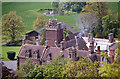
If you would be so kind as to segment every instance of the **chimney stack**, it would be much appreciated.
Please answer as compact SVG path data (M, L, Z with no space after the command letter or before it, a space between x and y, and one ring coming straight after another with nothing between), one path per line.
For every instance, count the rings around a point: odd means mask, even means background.
M90 42L89 50L92 55L94 52L94 41L92 39Z
M55 41L55 47L59 47L58 43L59 42Z
M80 37L75 36L76 44L76 48L79 49L78 38Z
M114 36L113 33L110 33L108 36L109 41L111 44L114 40Z
M89 43L92 39L93 41L93 37L92 33L88 33L88 41Z
M76 58L76 51L75 47L70 47L69 50L69 57L71 60L75 60Z
M97 48L97 52L99 55L101 51L100 50L100 46L98 46Z
M45 41L45 46L48 47L48 40Z
M36 45L40 45L40 40L38 39L36 39Z
M22 41L22 45L26 44L25 43L25 37Z
M65 41L64 40L60 42L60 46L63 51L65 48Z

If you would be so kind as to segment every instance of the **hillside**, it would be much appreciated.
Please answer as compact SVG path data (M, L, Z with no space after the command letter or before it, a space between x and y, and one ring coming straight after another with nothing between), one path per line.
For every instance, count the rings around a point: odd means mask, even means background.
M51 3L49 2L5 2L3 3L2 4L2 15L9 13L11 11L16 11L17 15L21 16L23 20L23 22L26 28L26 32L28 32L32 30L33 30L33 23L36 19L39 14L44 12L46 11L40 11L40 9L52 9ZM69 15L61 15L63 16L59 15L55 15L54 18L57 18L58 20L58 22L63 21L67 23L72 26L75 26L77 14L75 13L73 13ZM108 3L108 5L109 9L116 13L118 12L118 3L116 2L112 2ZM48 15L47 14L46 19L52 18L54 17L49 15ZM76 30L80 30L78 28L74 27Z
M49 2L10 2L8 3L3 3L2 8L2 15L9 13L11 11L16 11L17 15L21 16L23 20L23 24L24 23L26 28L26 32L33 30L33 23L36 19L39 14L45 12L43 11L38 11L41 9L47 9L52 8L51 5L51 3ZM59 16L61 15L57 15L53 17L58 19L58 22L63 21L71 25L72 26L74 26L75 22L73 19L74 19L74 15L67 15ZM53 18L52 16L48 15L47 14L46 19Z

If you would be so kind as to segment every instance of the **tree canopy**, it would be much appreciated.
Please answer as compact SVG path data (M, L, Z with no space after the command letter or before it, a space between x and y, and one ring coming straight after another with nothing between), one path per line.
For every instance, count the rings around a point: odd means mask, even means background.
M94 36L99 37L103 37L102 32L103 31L102 24L102 17L106 16L106 15L111 13L112 12L108 9L107 4L108 3L102 2L87 2L85 6L85 7L82 8L82 12L84 13L88 13L89 12L95 14L96 14L96 15L98 19L98 23L96 29L95 27L93 31L92 31Z
M34 30L35 30L39 29L43 27L47 24L49 23L47 22L49 21L45 20L45 15L41 14L40 14L34 22L33 26Z
M40 14L34 22L33 29L34 27L34 31L35 30L45 27L48 23L48 20L45 19L45 15L41 14ZM43 29L40 34L41 38L41 45L44 45L45 43L46 37L46 33L45 29Z
M117 36L119 32L119 28L120 28L118 20L111 18L116 16L114 15L115 16L111 15L107 15L103 17L102 20L102 24L103 32L102 30L103 35L102 33L103 37L104 38L108 38L108 34L111 33L115 34L114 35L114 37L119 37Z
M9 12L9 13L2 16L2 34L3 40L10 41L15 41L15 39L17 39L21 38L22 34L24 31L24 25L22 21L22 18L18 16L17 16L15 11L13 11Z

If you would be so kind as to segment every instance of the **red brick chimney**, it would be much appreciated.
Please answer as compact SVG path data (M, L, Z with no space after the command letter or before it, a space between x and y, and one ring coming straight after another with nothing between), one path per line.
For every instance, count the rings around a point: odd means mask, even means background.
M89 50L92 55L94 52L94 41L93 40L94 39L90 40L90 43Z
M97 48L97 52L99 55L101 51L100 50L100 46L98 46Z
M110 55L111 63L115 62L114 61L115 52L114 54L115 51L113 50L108 50L110 51Z
M65 45L66 47L65 42L64 40L60 42L60 48L63 50L66 48Z
M62 23L57 23L57 19L50 19L49 22L49 24L46 28L46 40L50 41L48 42L48 46L55 46L55 43L54 45L55 41L57 41L59 45L60 43L63 39L63 27Z

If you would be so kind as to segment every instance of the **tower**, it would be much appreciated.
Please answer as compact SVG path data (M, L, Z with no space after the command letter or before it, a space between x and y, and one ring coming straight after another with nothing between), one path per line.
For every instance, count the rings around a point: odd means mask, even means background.
M48 46L55 46L55 44L54 44L56 40L58 43L59 44L63 39L63 28L62 23L57 23L57 19L49 19L49 23L47 27L46 28L46 39L48 42Z

